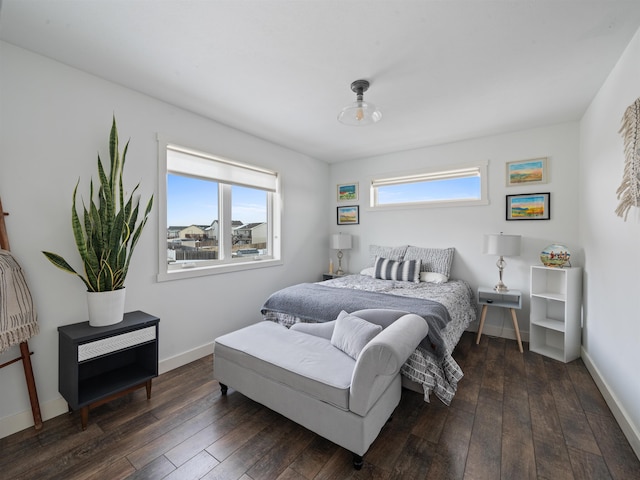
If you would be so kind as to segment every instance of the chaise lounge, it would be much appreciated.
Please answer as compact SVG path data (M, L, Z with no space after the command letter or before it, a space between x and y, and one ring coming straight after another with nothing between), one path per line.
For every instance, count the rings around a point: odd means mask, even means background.
M289 329L275 322L263 321L217 338L214 345L214 377L219 381L223 396L230 387L353 453L354 468L361 469L363 462L363 456L374 441L400 401L401 391L400 368L428 332L428 325L421 316L400 311L375 309L358 311L351 314L342 311L335 321L323 323L297 323Z

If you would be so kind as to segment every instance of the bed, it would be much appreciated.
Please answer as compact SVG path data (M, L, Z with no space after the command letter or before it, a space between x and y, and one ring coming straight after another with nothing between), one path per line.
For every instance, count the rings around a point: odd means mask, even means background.
M368 308L391 308L416 313L424 317L430 328L429 335L421 343L401 369L405 385L422 391L425 401L429 402L432 393L446 405L450 404L455 394L458 382L463 376L462 370L452 357L452 353L462 334L471 322L476 320L477 311L474 293L466 281L449 278L454 249L438 249L408 246L394 247L383 247L372 245L370 249L370 265L358 274L344 276L321 282L294 285L278 291L271 295L264 304L261 310L264 319L274 321L289 326L298 322L325 322L335 319L341 310L352 311Z

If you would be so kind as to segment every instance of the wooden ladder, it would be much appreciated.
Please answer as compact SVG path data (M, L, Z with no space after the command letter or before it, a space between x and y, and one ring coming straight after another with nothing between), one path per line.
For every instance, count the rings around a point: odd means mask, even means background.
M0 365L0 369L19 361L22 361L33 415L34 423L34 427L37 431L42 428L42 420L35 382L30 355L31 355L27 341L24 341L19 344L20 356L14 359ZM9 214L3 211L0 199L0 248L9 251L10 247L4 217Z

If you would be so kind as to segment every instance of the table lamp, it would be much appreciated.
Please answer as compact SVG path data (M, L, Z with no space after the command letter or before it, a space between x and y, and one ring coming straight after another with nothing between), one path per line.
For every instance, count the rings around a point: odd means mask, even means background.
M338 260L338 268L335 274L339 276L345 273L342 269L341 263L343 256L342 250L346 250L351 249L352 243L352 238L350 234L337 233L332 235L331 240L331 248L337 250L338 250L337 256Z
M503 271L506 266L506 262L503 257L508 256L519 256L521 245L521 235L505 235L501 232L500 234L485 234L484 239L483 254L500 256L496 264L499 270L499 281L494 288L497 292L505 292L509 290L503 282Z

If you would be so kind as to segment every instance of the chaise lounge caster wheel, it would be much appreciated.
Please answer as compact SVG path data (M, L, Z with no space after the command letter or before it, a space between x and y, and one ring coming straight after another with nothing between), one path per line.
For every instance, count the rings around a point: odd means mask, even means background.
M363 465L363 457L359 455L355 454L353 454L353 465L355 470L361 470L361 469Z

